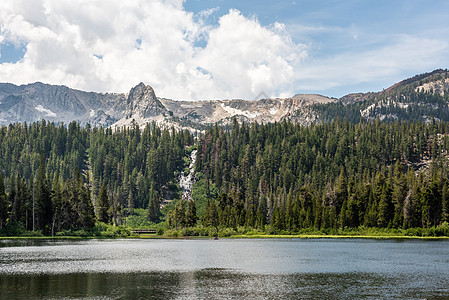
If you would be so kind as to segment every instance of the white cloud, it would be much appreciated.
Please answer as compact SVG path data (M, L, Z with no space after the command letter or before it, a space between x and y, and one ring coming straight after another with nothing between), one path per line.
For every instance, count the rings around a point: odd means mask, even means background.
M431 39L408 35L392 35L383 38L388 38L389 42L376 46L371 49L363 49L363 51L353 50L339 53L322 58L318 61L305 61L295 75L296 87L302 90L324 91L333 88L344 86L354 86L361 83L367 83L389 81L391 85L396 80L404 80L403 73L409 73L411 76L423 72L431 71L437 68L442 68L441 62L449 48L449 42L437 39ZM389 86L383 86L384 89ZM354 90L351 92L358 92Z
M234 9L220 18L217 25L207 24L207 18L214 14L214 9L206 11L196 16L184 10L182 1L144 1L98 0L94 1L80 0L38 0L34 1L2 0L0 6L0 40L26 44L26 53L19 62L0 64L0 80L19 84L40 81L55 84L61 84L84 90L126 92L140 81L152 85L158 95L178 99L244 98L251 99L262 91L272 96L292 93L296 70L306 54L305 47L293 42L282 24L277 23L265 28L255 18L246 18ZM198 47L197 42L202 39L205 43L205 47Z
M276 23L263 27L255 17L249 18L232 9L216 20L218 8L210 8L195 15L184 10L184 0L32 0L0 0L0 43L14 44L17 48L26 47L26 51L20 62L0 64L0 81L20 84L38 81L54 84L61 84L84 90L126 92L141 81L153 86L158 96L176 99L212 99L235 98L252 99L261 92L271 96L290 96L298 92L324 92L338 89L344 93L352 92L356 84L377 82L378 85L403 79L405 73L410 76L437 68L447 68L449 47L447 26L433 27L425 32L409 31L400 35L376 29L375 34L370 28L353 25L311 23L302 25L295 19L293 24ZM309 46L297 43L305 40Z

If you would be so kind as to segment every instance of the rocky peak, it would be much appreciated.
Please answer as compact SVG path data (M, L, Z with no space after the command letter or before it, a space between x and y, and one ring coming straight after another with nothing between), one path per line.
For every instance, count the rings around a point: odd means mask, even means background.
M134 87L130 90L127 102L128 104L135 100L136 99L140 99L146 96L148 98L156 98L155 93L152 87L148 85L149 86L145 85L142 81L139 84Z
M130 91L127 101L126 117L134 117L147 118L162 115L168 112L162 103L158 100L152 87L141 82Z

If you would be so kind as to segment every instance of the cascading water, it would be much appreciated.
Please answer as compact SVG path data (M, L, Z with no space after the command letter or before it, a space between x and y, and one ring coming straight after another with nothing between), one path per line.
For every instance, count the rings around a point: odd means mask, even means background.
M183 171L179 177L179 185L181 189L182 195L182 199L189 201L193 198L191 196L192 192L192 188L194 183L194 167L196 160L196 156L197 150L193 150L190 157L189 172L186 176Z

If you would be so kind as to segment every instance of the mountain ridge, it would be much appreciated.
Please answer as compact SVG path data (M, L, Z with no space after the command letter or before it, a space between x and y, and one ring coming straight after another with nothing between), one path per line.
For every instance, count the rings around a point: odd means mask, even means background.
M68 123L74 121L84 124L108 127L129 126L133 121L142 126L153 121L162 126L172 126L194 130L201 130L213 123L225 125L230 123L234 116L240 121L265 123L276 122L287 119L306 125L313 123L327 122L336 117L346 118L356 122L361 119L371 120L378 117L384 120L409 120L417 117L427 121L431 116L437 116L437 119L449 121L449 74L447 70L438 69L431 72L417 75L399 82L379 92L359 93L352 93L337 99L315 94L299 94L286 98L267 98L256 100L233 99L229 100L204 100L194 101L176 100L158 97L152 87L141 82L131 89L129 93L102 93L90 92L74 89L61 85L51 85L39 82L19 86L9 83L0 83L0 124L8 124L18 122L32 122L44 119L51 121Z

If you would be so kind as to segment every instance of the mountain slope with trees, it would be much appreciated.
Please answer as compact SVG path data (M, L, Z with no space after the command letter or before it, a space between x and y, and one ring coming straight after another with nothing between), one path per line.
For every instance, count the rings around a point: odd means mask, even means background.
M360 93L347 95L339 99L339 101L326 104L315 104L309 109L309 113L317 116L317 122L330 122L338 117L356 123L362 120L374 120L378 118L382 120L391 122L396 120L401 121L412 121L419 120L425 122L429 122L432 117L438 120L449 121L449 71L439 69L432 72L418 75L400 82L380 92L374 93ZM293 120L302 120L304 111L298 110L291 118Z

